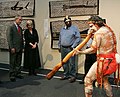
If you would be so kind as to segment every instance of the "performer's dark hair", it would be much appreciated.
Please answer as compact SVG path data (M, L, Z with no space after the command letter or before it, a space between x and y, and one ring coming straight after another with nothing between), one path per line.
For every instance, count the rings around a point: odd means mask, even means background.
M92 16L87 20L89 21L93 23L93 24L97 24L99 27L104 26L105 21L103 21L105 20L100 17L96 15L93 16Z

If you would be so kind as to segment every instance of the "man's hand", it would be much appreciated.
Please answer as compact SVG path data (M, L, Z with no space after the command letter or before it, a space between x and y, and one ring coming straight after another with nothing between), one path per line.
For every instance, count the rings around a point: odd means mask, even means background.
M11 53L15 53L15 48L11 48Z
M70 47L71 50L74 50L72 49L74 48Z
M22 49L23 54L25 50L26 49Z

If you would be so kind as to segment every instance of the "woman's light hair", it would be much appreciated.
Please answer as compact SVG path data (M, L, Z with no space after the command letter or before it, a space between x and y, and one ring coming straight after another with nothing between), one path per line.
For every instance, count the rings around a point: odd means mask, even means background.
M33 24L32 20L27 20L26 24L28 25L26 26L30 26L33 27Z

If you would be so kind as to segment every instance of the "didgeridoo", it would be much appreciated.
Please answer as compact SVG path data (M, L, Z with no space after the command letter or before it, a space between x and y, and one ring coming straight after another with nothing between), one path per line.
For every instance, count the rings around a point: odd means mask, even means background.
M46 77L49 81L53 76L64 64L65 63L70 59L73 54L75 50L80 50L88 41L91 37L93 32L95 32L95 31L91 29L90 33L89 33L85 39L73 50L67 54L63 60L54 67L52 71L47 74Z

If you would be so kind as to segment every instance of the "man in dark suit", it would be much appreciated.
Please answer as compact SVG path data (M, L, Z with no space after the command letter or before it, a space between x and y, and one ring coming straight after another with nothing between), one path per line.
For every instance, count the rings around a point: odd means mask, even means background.
M23 46L23 42L22 27L21 29L20 25L22 21L22 17L18 15L18 16L15 17L15 20L13 24L8 28L7 33L7 37L9 48L9 56L10 54L9 58L10 64L9 62L10 66L9 75L11 81L16 81L16 77L19 78L23 78L23 76L21 76L21 68L22 54Z

